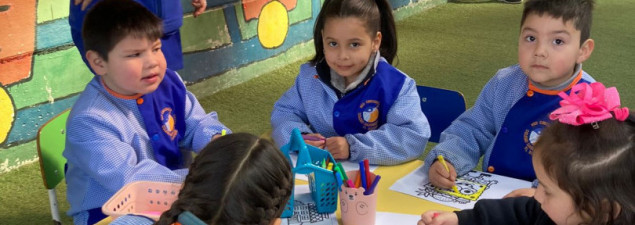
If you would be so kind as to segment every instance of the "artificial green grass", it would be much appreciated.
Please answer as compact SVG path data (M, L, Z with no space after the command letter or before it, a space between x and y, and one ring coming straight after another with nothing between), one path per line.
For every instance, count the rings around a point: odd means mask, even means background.
M397 23L399 38L398 68L413 77L418 84L457 90L465 94L469 107L473 104L481 88L498 69L517 63L517 41L522 5L491 3L468 4L448 3L408 18ZM635 9L633 1L613 0L597 1L592 36L596 43L596 48L591 57L584 65L584 70L608 86L616 86L621 93L622 104L631 108L635 107L635 92L632 88L635 81L633 74L635 58L635 43L629 38L635 36L631 16ZM206 111L216 111L219 115L220 120L236 132L265 133L270 130L269 117L273 104L278 98L293 82L301 63L308 59L303 59L278 70L261 76L239 85L199 99ZM0 177L0 224L49 224L51 220L46 191L43 187L39 172L39 165L35 163L1 175ZM57 193L60 200L60 208L63 213L69 208L65 200L65 185L61 184ZM71 224L71 219L63 215L63 224Z

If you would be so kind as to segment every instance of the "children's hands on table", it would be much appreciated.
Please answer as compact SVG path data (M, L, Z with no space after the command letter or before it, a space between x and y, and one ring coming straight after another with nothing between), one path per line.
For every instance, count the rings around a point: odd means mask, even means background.
M509 193L502 198L517 197L525 196L528 197L533 197L535 193L536 189L534 188L520 188L522 189L517 189Z
M431 166L429 170L429 179L432 184L436 187L447 189L452 188L455 184L456 179L457 175L456 171L452 164L447 161L446 162L449 172L445 167L440 161L435 161Z
M313 136L318 138L321 140L314 140L316 141L306 139L304 140L306 144L307 144L320 148L325 148L325 142L326 138L320 134L318 133L310 133L304 135Z
M349 145L345 137L335 136L326 139L326 149L332 154L333 158L338 159L348 159L350 154L349 149Z
M455 213L451 212L437 211L426 211L421 215L421 219L418 221L417 225L458 225L458 217Z

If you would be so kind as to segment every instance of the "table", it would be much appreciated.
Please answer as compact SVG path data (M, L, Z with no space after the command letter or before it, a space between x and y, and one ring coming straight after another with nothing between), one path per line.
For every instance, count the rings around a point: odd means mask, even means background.
M377 203L378 201L377 210L379 212L388 212L406 214L419 215L424 212L430 210L454 211L458 209L428 201L395 191L389 190L390 186L399 179L405 176L415 169L422 165L423 161L419 160L416 160L402 164L393 166L379 166L373 173L383 176L376 189L378 195ZM96 224L99 225L105 225L111 222L112 218L108 217ZM308 184L307 181L296 179L296 184L301 185ZM340 210L338 209L336 215L341 225Z

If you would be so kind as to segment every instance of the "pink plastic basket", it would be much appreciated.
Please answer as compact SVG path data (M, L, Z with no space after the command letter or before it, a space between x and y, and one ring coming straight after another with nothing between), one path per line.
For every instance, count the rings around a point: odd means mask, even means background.
M154 220L157 221L162 213L170 208L172 204L177 198L181 187L181 183L154 182L146 181L139 181L127 184L111 197L102 207L103 213L110 216L114 219L120 216L129 214L145 216Z

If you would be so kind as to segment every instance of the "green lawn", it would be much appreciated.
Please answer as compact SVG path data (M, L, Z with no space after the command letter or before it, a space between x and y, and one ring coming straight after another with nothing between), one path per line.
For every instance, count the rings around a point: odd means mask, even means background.
M450 3L426 11L398 22L399 41L398 68L413 77L419 84L462 91L467 99L468 105L472 105L481 88L498 69L517 63L517 38L522 5L492 3L466 4ZM632 88L635 83L634 69L635 53L635 42L630 37L635 36L632 16L635 9L634 1L612 0L601 0L596 7L592 36L596 42L596 48L592 56L584 65L584 70L608 86L616 86L621 93L622 104L631 108L635 108L635 92ZM240 131L261 134L269 131L269 117L274 101L292 84L302 60L236 86L199 99L201 103L207 111L217 111L221 120L236 132ZM39 172L38 163L25 166L0 176L0 224L50 224L50 215L46 191L43 187ZM60 185L58 192L62 212L68 210L68 205L65 201L65 185ZM70 218L65 217L63 222L70 225Z

